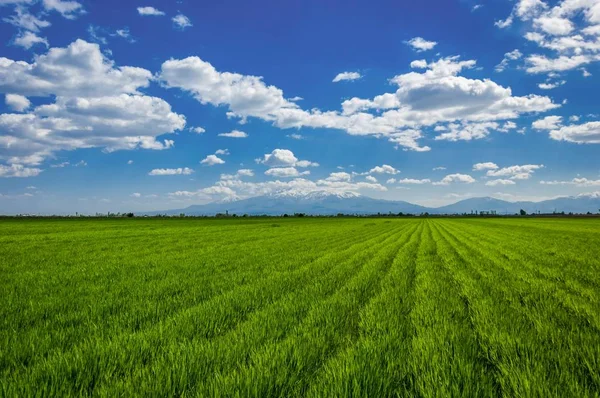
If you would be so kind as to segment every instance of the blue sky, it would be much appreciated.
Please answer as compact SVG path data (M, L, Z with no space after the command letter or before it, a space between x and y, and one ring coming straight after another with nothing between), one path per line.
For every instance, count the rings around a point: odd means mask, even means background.
M370 196L436 206L475 196L491 196L508 200L540 200L561 196L586 194L600 190L600 125L598 63L600 59L600 0L430 1L411 2L355 1L259 2L0 0L0 207L1 213L41 213L135 211L173 208L280 192L351 191Z

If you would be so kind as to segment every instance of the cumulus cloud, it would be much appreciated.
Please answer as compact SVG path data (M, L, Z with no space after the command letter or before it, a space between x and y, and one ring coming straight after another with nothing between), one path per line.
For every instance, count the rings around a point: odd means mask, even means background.
M233 131L225 133L221 133L217 136L232 138L247 138L248 136L248 134L242 131L237 130L233 130Z
M491 180L485 183L487 184L484 185L489 186L495 186L502 185L504 186L509 185L513 185L517 184L512 180L502 179L498 179L494 180Z
M269 176L286 178L297 177L310 174L310 171L306 171L300 172L294 167L277 167L266 170L264 174Z
M499 64L495 67L495 71L498 72L503 72L509 65L511 61L514 61L519 59L524 55L517 49L513 50L513 51L505 53L504 57L500 64Z
M163 16L166 14L165 13L153 7L149 6L144 6L146 7L138 7L137 10L140 15L145 16Z
M581 124L572 124L568 126L561 126L563 127L556 126L550 133L550 138L559 141L563 141L581 144L600 144L600 122L594 121Z
M37 17L27 12L26 8L16 7L15 14L9 17L3 18L3 21L11 24L18 28L23 29L27 31L34 32L39 32L40 30L51 26L51 23L45 20L40 19ZM0 7L2 4L0 2Z
M434 182L433 185L449 185L455 183L463 183L470 184L475 182L476 180L472 177L469 175L457 173L456 174L452 174L445 176L442 180L438 182Z
M189 175L195 172L191 169L186 167L184 168L180 168L168 169L170 168L162 169L155 169L151 170L148 174L152 176L158 176L179 175Z
M550 8L546 2L539 0L519 0L508 18L497 25L506 27L516 20L526 21L527 30L524 37L542 49L549 50L555 53L531 54L525 58L527 73L547 73L567 71L572 69L579 68L590 63L599 61L600 43L598 39L600 35L600 3L596 0L559 0ZM553 88L557 83L542 83L541 88Z
M34 177L40 174L42 170L38 168L25 167L25 166L19 164L5 165L0 165L0 178L19 178Z
M251 177L255 176L253 170L249 169L240 169L234 174L221 174L220 179L222 180L239 179L243 177Z
M266 154L261 158L256 159L256 162L271 167L299 167L303 168L310 167L316 167L320 164L306 160L300 160L296 157L292 151L285 149L274 149L270 154Z
M585 178L574 178L569 181L540 181L540 184L547 185L573 185L579 187L585 187L600 186L600 180L592 180Z
M203 164L210 166L222 164L226 163L225 162L225 161L215 155L208 155L207 157L203 159L200 163Z
M328 181L334 182L347 181L351 181L352 177L351 174L344 172L333 172L325 179Z
M193 26L189 18L183 14L179 14L175 16L172 19L173 22L175 27L181 30L184 30L189 27Z
M363 190L387 191L386 187L378 183L362 182L354 182L346 180L336 181L328 179L321 179L314 181L303 178L294 178L283 180L270 180L262 182L254 182L244 181L238 178L219 179L213 186L193 191L180 191L171 193L170 196L177 197L192 198L198 198L208 200L216 200L215 194L219 192L219 199L241 199L265 195L278 194L288 195L303 194L308 194L314 192L343 193L358 193ZM207 193L213 193L211 196Z
M529 179L534 172L539 169L544 168L544 165L538 165L531 164L527 165L519 165L511 166L493 170L489 170L485 175L492 177L507 177L512 180L524 180Z
M215 155L229 155L230 153L228 149L217 149L219 150L215 151Z
M406 178L396 181L400 184L406 184L419 185L431 183L431 180L429 179L417 179Z
M349 81L351 81L359 79L362 77L360 73L356 72L342 72L335 76L332 82Z
M144 69L126 66L118 67L101 52L98 45L79 40L64 48L50 48L46 54L38 55L32 63L0 58L0 92L29 97L47 97L52 99L49 103L33 108L28 114L0 114L0 130L4 131L0 139L0 159L12 163L38 164L57 151L99 147L109 151L138 148L151 149L166 149L173 146L173 140L157 141L156 136L182 129L185 125L185 118L171 111L170 105L162 99L141 94L138 90L147 86L152 78L152 73Z
M532 128L539 130L553 130L559 128L562 123L562 116L548 116L541 119L537 120L532 123Z
M492 162L486 162L482 163L478 163L473 165L473 171L474 171L495 170L499 168L499 166Z
M288 100L281 89L265 84L261 77L218 71L209 63L196 56L180 60L173 59L163 63L159 77L166 87L181 89L192 94L200 103L228 107L228 116L240 118L244 122L249 116L271 122L279 128L298 128L305 127L343 130L352 135L369 135L386 138L393 144L406 150L429 151L429 147L420 145L419 140L423 138L421 128L445 122L488 122L518 118L522 114L548 111L560 106L552 102L548 97L533 95L514 97L510 88L505 88L488 79L484 80L470 79L459 75L463 70L475 68L475 60L462 61L457 57L444 58L426 65L426 70L421 73L413 72L393 77L390 81L398 86L396 93L385 93L370 99L353 98L342 103L343 111L302 110L295 102ZM459 140L468 135L443 136L439 139ZM471 138L482 138L485 134L477 132Z
M400 173L400 171L389 165L385 164L381 165L383 166L377 166L369 170L367 174L374 174L372 173L381 174L389 174L394 175Z
M190 127L189 131L193 132L197 134L202 134L206 132L206 130L204 128L200 127Z
M411 47L417 52L421 52L433 49L437 44L437 42L433 41L428 41L420 37L416 37L409 40L405 42L405 43Z
M378 182L377 178L376 178L373 176L369 175L365 177L365 180L373 183L377 183Z
M8 107L17 112L23 112L28 109L31 105L30 101L24 96L16 94L6 94L5 98L5 102Z
M25 49L29 49L37 44L42 44L47 47L49 46L48 39L38 36L35 33L28 31L20 33L13 41L12 43Z
M43 0L43 5L45 9L51 11L55 11L59 13L64 17L68 19L76 19L80 15L85 13L82 4L76 1L68 0Z

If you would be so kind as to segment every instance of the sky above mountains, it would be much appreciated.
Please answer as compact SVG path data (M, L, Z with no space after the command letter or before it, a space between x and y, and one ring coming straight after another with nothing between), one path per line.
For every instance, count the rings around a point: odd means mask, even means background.
M0 213L36 213L145 211L244 198L278 192L354 192L373 197L436 206L475 196L490 196L506 200L535 200L600 191L600 0L392 1L211 2L183 1L0 0L0 174Z

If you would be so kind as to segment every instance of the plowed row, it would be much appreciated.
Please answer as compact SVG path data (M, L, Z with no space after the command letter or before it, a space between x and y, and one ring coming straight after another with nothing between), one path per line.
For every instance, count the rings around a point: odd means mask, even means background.
M147 220L0 220L0 396L289 396L293 397L388 396L600 396L600 222L593 220L475 219L389 219Z

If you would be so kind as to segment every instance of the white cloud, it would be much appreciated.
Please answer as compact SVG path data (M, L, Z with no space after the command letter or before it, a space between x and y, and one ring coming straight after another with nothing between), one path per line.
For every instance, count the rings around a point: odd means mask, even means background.
M507 177L513 180L522 180L529 179L534 172L539 169L544 168L544 165L536 165L530 164L528 165L518 165L506 167L500 169L494 170L489 170L485 175L492 177Z
M280 194L307 194L313 192L346 193L350 192L357 193L362 190L377 191L387 191L386 187L380 184L376 184L367 182L353 182L346 180L339 180L321 179L314 181L303 178L294 178L287 180L270 180L262 182L253 182L243 181L238 178L226 178L218 181L214 186L200 189L196 191L180 191L168 194L173 197L196 198L200 198L208 200L215 200L213 196L208 195L208 192L220 192L222 197L240 199L277 193Z
M226 133L222 133L218 134L218 136L232 138L247 138L248 136L248 134L244 132L237 130L233 130L233 131Z
M351 81L359 79L362 77L360 73L356 72L342 72L335 76L335 77L332 82L349 81Z
M448 125L448 131L441 134L435 137L435 140L457 141L461 140L464 141L468 141L476 139L482 139L488 136L492 130L500 130L502 129L497 122L486 122L482 123L464 123L461 125L453 123Z
M556 88L565 84L567 82L564 80L561 81L549 82L537 84L540 89L546 90L550 90Z
M383 174L390 174L394 175L400 173L400 171L389 165L385 164L381 166L377 166L369 170L368 174L374 174L372 173Z
M82 4L76 1L66 0L43 0L43 5L46 10L59 12L62 16L68 19L75 19L80 15L85 13Z
M48 39L37 36L35 33L28 31L22 33L15 37L13 44L22 47L26 49L30 49L32 47L37 44L43 44L47 47L49 46Z
M5 102L8 107L17 112L23 112L27 110L31 106L31 102L24 96L16 94L6 94L5 98Z
M491 180L485 183L487 184L484 185L488 186L509 185L513 185L517 184L512 180L502 179L497 179L495 180Z
M152 176L157 176L178 175L189 175L195 172L191 169L186 167L185 168L165 169L155 169L151 170L148 174Z
M273 167L294 166L298 160L291 150L284 149L274 149L271 154L265 154L262 159L257 159L257 162L264 164L268 166Z
M556 126L555 129L550 132L550 138L559 141L564 141L581 144L600 144L600 122L595 121L577 125L573 124L568 126Z
M272 168L266 171L265 170L265 175L276 177L281 177L286 178L297 177L310 174L310 171L299 172L295 167L275 167L277 168Z
M422 60L415 60L411 62L410 67L414 69L426 69L428 64L426 60L420 59Z
M346 181L351 181L352 178L351 174L344 172L332 172L334 173L330 173L329 177L326 178L327 181L335 182Z
M600 180L592 180L585 178L574 178L569 181L540 181L540 184L547 185L573 185L579 187L583 187L600 186Z
M137 10L140 15L145 16L163 16L166 14L165 13L153 7L149 6L144 6L146 7L138 7Z
M496 164L492 162L485 162L483 163L478 163L473 165L473 171L496 170L500 167Z
M296 133L288 135L287 136L287 137L297 140L301 140L305 138L305 137L299 134L294 134Z
M495 67L495 71L498 72L503 72L509 65L511 61L514 61L519 59L524 55L517 49L513 50L513 51L505 53L504 57L500 64L499 64Z
M396 181L400 184L404 184L421 185L431 183L431 180L429 179L415 179L406 178Z
M0 57L0 91L17 93L29 96L49 96L92 97L118 95L123 93L132 94L139 94L138 89L148 86L152 77L152 73L145 69L134 67L115 67L113 62L105 58L97 44L77 40L65 48L50 48L46 54L37 56L32 64Z
M218 149L215 153L215 155L229 155L230 153L228 149Z
M130 196L134 198L141 198L142 194L141 196L141 193L139 193L135 192L137 193L132 193Z
M209 155L199 163L204 164L210 166L221 164L223 164L226 162L223 160L215 155Z
M183 30L189 27L193 26L189 18L183 14L179 14L172 18L172 20L174 24L178 29Z
M431 170L436 171L440 171L445 170L448 168L441 166L437 166L439 167L435 167Z
M534 23L538 29L543 31L548 34L558 36L562 36L566 35L570 33L574 30L574 26L572 22L566 18L556 17L547 17L546 16L535 19Z
M562 123L562 116L547 116L542 119L537 120L532 123L532 127L537 130L552 130L556 129L560 127Z
M202 134L206 132L206 130L204 128L200 127L190 127L190 131L195 133L198 134Z
M51 26L50 22L42 20L31 14L26 11L27 10L18 6L15 10L15 14L9 17L3 18L3 21L11 24L19 28L24 29L28 31L34 32L38 32L42 29Z
M470 184L475 182L476 180L472 177L469 175L457 173L456 174L452 174L445 176L442 180L438 182L434 182L433 185L449 185L453 183L463 183Z
M428 41L420 37L416 37L406 42L405 43L412 47L415 51L420 52L421 52L433 49L437 44L437 42L433 41Z
M365 180L366 180L373 183L377 183L379 181L376 178L370 175L366 177L365 176Z
M304 168L309 167L318 167L320 164L306 160L300 160L294 155L292 151L285 149L275 149L269 154L265 154L262 158L256 159L256 162L271 167L300 167Z
M342 113L336 111L304 110L295 103L286 99L281 89L266 85L260 77L218 71L210 64L197 57L190 57L182 60L171 60L163 63L160 78L167 87L178 88L191 93L199 102L216 106L224 105L228 107L228 116L240 118L244 122L249 116L272 122L278 128L298 128L305 127L343 130L352 135L368 135L385 138L405 150L428 151L429 147L419 145L418 141L423 138L420 128L444 122L481 122L514 119L523 114L546 111L561 106L553 103L550 98L536 95L514 97L510 88L505 88L490 80L469 79L458 75L462 70L475 68L475 60L461 61L456 57L444 58L427 65L427 69L422 73L411 72L391 79L398 87L397 92L378 95L373 100L354 98L344 102ZM461 139L457 137L447 136L440 139ZM386 110L381 113L372 111ZM478 139L486 134L479 134Z
M109 151L138 148L151 149L166 149L174 145L171 140L157 141L156 136L182 129L185 125L185 118L171 111L170 105L161 99L140 94L137 89L148 86L152 75L148 70L132 67L115 67L113 62L104 56L97 45L78 40L65 48L52 48L45 54L37 56L32 64L0 57L0 92L33 97L51 97L50 103L36 107L26 114L0 114L0 129L4 132L0 138L0 159L12 163L38 164L56 151L98 147Z
M253 170L249 169L240 169L235 173L237 174L221 174L220 179L223 180L239 179L242 177L251 177L255 176Z
M127 164L130 165L134 163L134 161L132 160L128 160Z
M18 164L4 165L0 164L0 178L19 178L34 177L40 174L43 170L36 168L25 167L25 166Z

